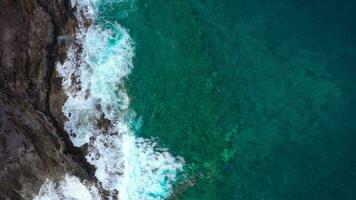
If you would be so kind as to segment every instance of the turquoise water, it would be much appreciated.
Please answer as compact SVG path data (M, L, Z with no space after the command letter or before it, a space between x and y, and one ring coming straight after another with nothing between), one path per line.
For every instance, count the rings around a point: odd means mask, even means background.
M132 1L110 1L100 0L85 1L80 0L72 2L78 24L76 32L76 39L68 51L67 60L63 63L58 63L57 70L62 79L64 90L68 98L62 109L68 120L64 123L64 128L69 134L71 140L76 147L84 147L87 161L95 167L95 177L97 181L96 185L90 183L80 186L82 191L61 191L73 185L77 185L78 179L69 175L59 182L59 189L53 189L53 182L47 181L42 188L40 197L45 198L48 193L53 196L61 195L68 199L73 196L80 196L79 200L98 199L98 194L106 199L141 200L166 199L172 192L174 183L178 178L178 174L183 174L184 158L172 155L167 148L161 147L154 139L140 137L135 133L141 123L134 110L130 108L130 98L126 92L125 81L132 70L133 66L132 60L135 53L134 42L125 28L119 23L132 9ZM55 190L52 192L45 192L49 190Z
M62 110L68 119L65 126L75 146L87 146L87 160L96 167L95 175L100 184L81 183L78 178L66 175L56 189L52 181L47 181L41 189L38 199L57 197L84 199L98 199L99 191L106 190L110 199L134 200L159 199L198 200L323 199L356 199L356 104L356 4L351 1L326 0L322 1L290 0L277 0L270 2L259 0L135 0L73 0L75 15L79 23L74 44L68 51L68 58L66 62L57 66L68 99Z
M142 127L137 133L146 138L153 137L175 154L183 156L186 162L185 169L188 175L186 182L177 184L171 199L356 199L356 156L354 148L356 128L355 124L356 76L355 4L351 1L277 1L269 2L257 0L222 1L210 0L136 1L133 13L120 22L126 27L135 42L136 52L133 70L128 79L129 93L133 108L142 119Z

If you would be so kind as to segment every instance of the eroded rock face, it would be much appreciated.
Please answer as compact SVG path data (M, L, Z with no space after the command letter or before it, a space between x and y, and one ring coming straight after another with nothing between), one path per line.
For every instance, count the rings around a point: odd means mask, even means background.
M64 0L2 0L0 4L0 199L31 199L37 194L39 189L48 177L59 178L65 173L72 173L82 178L89 178L92 168L86 162L81 151L72 145L67 135L62 129L65 118L60 110L67 98L62 90L60 79L56 78L55 63L61 57L65 56L65 50L75 24L69 10L68 2ZM64 34L66 39L60 39Z

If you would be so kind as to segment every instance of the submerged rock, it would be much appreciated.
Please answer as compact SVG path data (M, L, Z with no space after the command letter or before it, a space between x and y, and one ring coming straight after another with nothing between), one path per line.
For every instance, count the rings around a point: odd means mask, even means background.
M70 14L70 7L66 0L24 0L20 1L4 0L0 2L0 142L0 199L33 199L37 194L42 184L50 177L54 179L62 177L66 173L71 173L83 179L90 179L94 169L86 161L81 150L73 146L67 134L62 128L65 118L61 111L66 98L61 86L61 80L56 77L55 62L59 61L65 57L65 52L75 28L75 23Z

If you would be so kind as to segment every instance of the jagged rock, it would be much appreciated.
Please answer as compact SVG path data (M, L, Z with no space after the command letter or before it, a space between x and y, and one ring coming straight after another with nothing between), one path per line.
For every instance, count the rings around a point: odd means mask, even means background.
M68 39L74 31L75 23L70 14L68 2L63 0L2 0L0 4L0 199L31 199L37 194L40 187L48 177L59 178L65 173L72 173L82 178L90 178L93 171L92 167L86 162L82 152L73 146L67 135L62 128L65 120L61 110L66 98L61 86L61 80L56 77L55 70L55 62L59 59L64 59L67 42L60 39L59 35L65 35Z

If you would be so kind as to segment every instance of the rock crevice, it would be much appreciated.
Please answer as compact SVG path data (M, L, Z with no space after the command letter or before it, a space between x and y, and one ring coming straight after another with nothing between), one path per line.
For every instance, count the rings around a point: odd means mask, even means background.
M61 86L61 80L56 76L55 63L64 55L67 46L66 42L58 40L59 35L72 35L75 29L75 22L70 12L69 3L65 0L53 0L49 1L43 0L25 0L21 1L5 0L0 3L0 140L0 199L32 199L37 193L40 187L48 177L56 179L68 172L82 178L89 179L93 178L94 169L86 160L83 153L80 149L73 146L67 134L63 129L65 118L61 111L66 98Z

